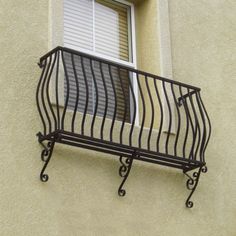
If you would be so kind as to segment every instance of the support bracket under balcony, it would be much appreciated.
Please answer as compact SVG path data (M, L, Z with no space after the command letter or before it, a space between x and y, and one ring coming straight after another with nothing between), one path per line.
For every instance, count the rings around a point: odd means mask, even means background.
M118 195L122 197L125 196L126 192L126 191L123 187L123 186L127 179L129 175L132 165L134 156L136 156L135 151L133 155L131 156L133 157L126 157L120 156L120 161L121 165L119 169L119 174L121 178L122 176L123 180L120 185L118 191Z
M186 207L188 208L192 208L194 204L192 204L194 203L190 200L192 196L195 191L198 184L201 173L206 173L207 171L207 166L201 166L198 170L198 171L193 172L192 176L190 176L186 171L182 172L188 177L187 183L186 181L186 185L187 189L191 191L185 203Z
M49 141L45 144L42 139L43 135L40 132L37 134L38 138L38 142L40 143L43 148L42 152L41 153L41 159L44 163L43 167L40 174L40 180L43 182L47 182L49 178L48 174L46 174L44 173L49 163L52 156L53 151L55 143L55 140Z

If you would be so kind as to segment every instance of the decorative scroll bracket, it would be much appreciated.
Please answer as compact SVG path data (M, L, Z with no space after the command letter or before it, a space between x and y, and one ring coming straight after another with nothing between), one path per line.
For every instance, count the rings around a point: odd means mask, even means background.
M49 178L48 174L46 174L44 173L51 158L53 152L55 141L48 141L46 146L41 139L42 135L43 134L39 133L36 135L38 136L38 140L41 145L43 148L42 152L41 153L41 159L44 163L44 165L41 171L40 176L40 180L43 182L47 182Z
M192 208L194 204L192 204L194 203L190 200L192 196L195 191L198 184L201 172L204 173L208 172L207 171L207 167L206 166L202 166L202 168L201 166L197 172L193 172L192 177L185 172L184 173L188 178L188 179L186 183L187 189L191 191L185 203L186 207L188 208Z
M134 155L133 153L132 157L125 158L125 161L123 156L120 156L120 161L121 165L119 169L119 173L120 177L124 178L123 179L118 189L118 195L122 197L125 196L126 192L125 188L124 190L123 187L123 186L129 175L132 165L133 161L133 157L136 155L134 151Z

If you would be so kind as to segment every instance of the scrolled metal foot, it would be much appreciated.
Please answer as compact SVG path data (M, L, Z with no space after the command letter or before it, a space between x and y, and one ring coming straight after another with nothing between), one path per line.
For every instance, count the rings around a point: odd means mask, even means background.
M126 192L124 188L123 190L123 186L126 180L127 179L132 166L133 158L125 158L125 160L122 159L125 157L121 156L120 157L120 161L121 165L119 169L119 173L120 177L123 177L123 180L118 190L118 195L122 197L125 196Z
M208 170L207 166L203 166L201 171L202 173L206 173Z
M188 197L185 203L186 207L188 208L192 208L194 204L191 200L190 200L192 196L195 191L198 184L201 172L204 173L208 172L207 171L207 167L205 166L201 167L200 167L198 171L193 173L192 176L192 177L186 173L184 173L188 178L187 183L186 181L186 185L187 189L191 191L191 192Z
M54 144L56 142L49 142L48 141L47 146L46 146L41 143L44 148L41 153L41 160L45 163L42 169L40 174L40 178L42 182L47 182L49 178L49 176L48 175L44 173L47 166L51 158L53 152Z

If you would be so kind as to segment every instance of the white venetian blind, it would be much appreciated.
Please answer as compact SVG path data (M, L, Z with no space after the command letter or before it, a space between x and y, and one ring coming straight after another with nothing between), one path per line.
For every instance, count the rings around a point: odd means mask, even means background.
M64 46L67 47L76 49L80 48L91 51L94 49L93 44L94 35L93 30L93 2L92 0L64 0Z
M96 0L95 3L95 51L121 60L129 61L129 55L128 26L128 21L129 13L128 15L129 7L119 4L115 4L108 0Z
M129 38L130 24L130 6L129 6L109 0L64 0L64 46L76 49L84 49L88 51L95 52L109 57L126 61L131 61L130 49L131 47Z

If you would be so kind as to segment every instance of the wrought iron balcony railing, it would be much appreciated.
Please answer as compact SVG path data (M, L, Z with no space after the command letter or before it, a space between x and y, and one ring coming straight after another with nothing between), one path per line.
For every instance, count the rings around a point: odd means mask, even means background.
M209 118L201 97L199 88L127 67L86 54L62 47L57 47L45 55L40 60L39 65L43 70L38 84L36 96L38 110L43 124L43 131L38 133L39 142L44 146L41 157L44 165L40 175L41 180L45 182L48 180L48 175L44 173L51 158L55 142L112 154L119 157L121 165L119 173L123 180L118 190L119 196L125 196L123 185L129 174L134 160L144 161L180 169L188 176L187 187L191 191L186 203L186 207L192 207L194 203L190 199L197 186L201 172L206 172L205 152L210 138L211 127ZM199 169L191 176L186 172L196 169Z

